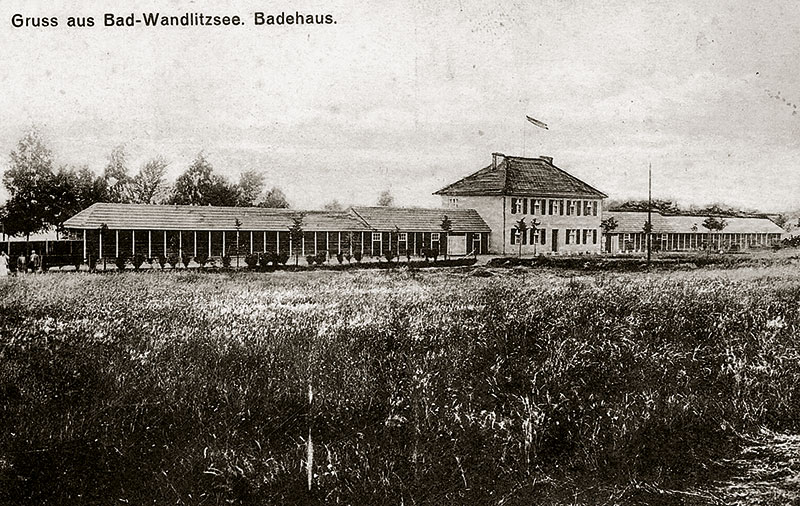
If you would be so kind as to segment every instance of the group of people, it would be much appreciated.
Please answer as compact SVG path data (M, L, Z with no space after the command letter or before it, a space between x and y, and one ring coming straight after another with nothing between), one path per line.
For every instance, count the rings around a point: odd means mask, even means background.
M42 264L42 258L39 256L34 249L28 259L23 252L20 254L16 261L16 273L38 272L41 270ZM5 251L0 251L0 276L7 276L11 272L9 263L10 259Z

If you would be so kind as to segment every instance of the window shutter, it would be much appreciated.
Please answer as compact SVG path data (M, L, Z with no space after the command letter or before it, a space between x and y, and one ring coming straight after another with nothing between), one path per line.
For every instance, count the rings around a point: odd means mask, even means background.
M540 243L541 245L545 245L546 243L546 234L544 229L540 229L540 233L539 231L540 237Z
M593 232L592 234L593 240L593 244L597 244L597 231L596 229L591 232Z
M515 198L511 198L511 214L516 214L516 207L517 199Z
M558 203L559 211L559 215L564 215L564 200L559 200Z
M566 213L567 215L571 215L571 200L566 200Z
M522 198L523 206L523 214L528 214L528 200L529 199L525 198L523 200Z
M527 234L526 234L521 231L520 230L521 242L522 240L522 245L527 245Z
M569 245L570 244L571 230L572 229L566 229L565 234L565 244Z
M592 212L593 216L597 216L598 206L598 202L596 201L594 201L592 207Z
M510 243L513 245L517 244L516 243L516 236L517 230L514 228L511 229L510 239Z

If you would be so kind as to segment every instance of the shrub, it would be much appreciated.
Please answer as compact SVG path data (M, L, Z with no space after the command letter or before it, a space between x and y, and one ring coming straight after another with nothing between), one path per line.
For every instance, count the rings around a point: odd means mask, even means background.
M323 250L319 251L315 257L315 261L317 265L323 265L327 260L327 251Z
M140 270L141 267L145 260L145 259L144 255L137 253L132 257L131 262L133 266L136 271Z
M348 263L348 264L350 263L353 256L352 254L348 252L344 256Z
M289 254L288 250L281 251L277 258L278 263L282 265L286 265L286 264L290 258L290 254Z
M96 270L97 257L94 255L90 254L88 258L88 262L89 270L92 271L92 272Z
M355 259L357 263L360 263L363 257L363 255L361 251L360 250L356 250L353 254L353 258Z
M73 255L71 258L71 265L73 265L74 266L76 271L79 271L82 264L83 264L83 260L81 256L79 255ZM16 268L16 262L9 262L10 266L11 267Z
M126 267L127 259L127 254L123 252L120 255L115 258L115 265L118 271L124 271ZM92 270L91 263L90 265L90 270Z
M390 249L384 253L384 258L390 263L395 257L394 252Z
M195 262L202 268L204 268L209 259L208 255L206 254L198 254L194 259Z
M314 262L315 262L316 258L314 255L310 255L310 254L305 256L306 261L309 266L313 266Z
M173 252L172 252L168 254L167 261L173 270L174 269L175 269L178 264L180 260L180 259L177 253Z
M187 269L188 269L189 264L191 261L191 256L186 253L182 253L184 254L181 257L181 262L186 270Z
M343 263L344 257L343 253L340 250L336 255L337 262L341 265Z
M256 270L258 266L259 262L259 256L256 252L252 254L247 254L245 257L245 263L247 264L248 268L252 270Z
M231 261L232 259L229 253L221 257L223 268L227 269L231 267Z

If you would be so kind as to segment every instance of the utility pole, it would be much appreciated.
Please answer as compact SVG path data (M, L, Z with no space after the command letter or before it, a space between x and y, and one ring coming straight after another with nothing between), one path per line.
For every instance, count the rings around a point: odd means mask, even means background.
M651 243L652 223L651 219L652 209L652 170L651 163L649 163L648 176L648 201L647 236L647 263L650 264L651 258Z

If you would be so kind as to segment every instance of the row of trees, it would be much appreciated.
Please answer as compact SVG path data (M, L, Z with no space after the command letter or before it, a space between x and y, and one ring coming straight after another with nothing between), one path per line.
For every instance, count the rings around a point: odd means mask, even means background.
M10 155L10 164L3 174L2 181L10 196L0 209L0 220L4 234L26 236L53 227L60 230L67 219L96 202L152 204L208 205L219 206L257 206L269 208L290 208L284 192L276 186L266 191L265 174L255 170L243 171L236 183L216 172L204 153L200 152L185 171L171 185L165 180L169 163L162 157L155 157L145 162L132 175L124 145L113 148L102 174L97 175L86 166L56 165L52 152L37 129L33 128L26 132ZM385 190L378 201L378 205L392 206L394 202L392 195ZM323 207L327 210L343 210L344 206L334 199Z

